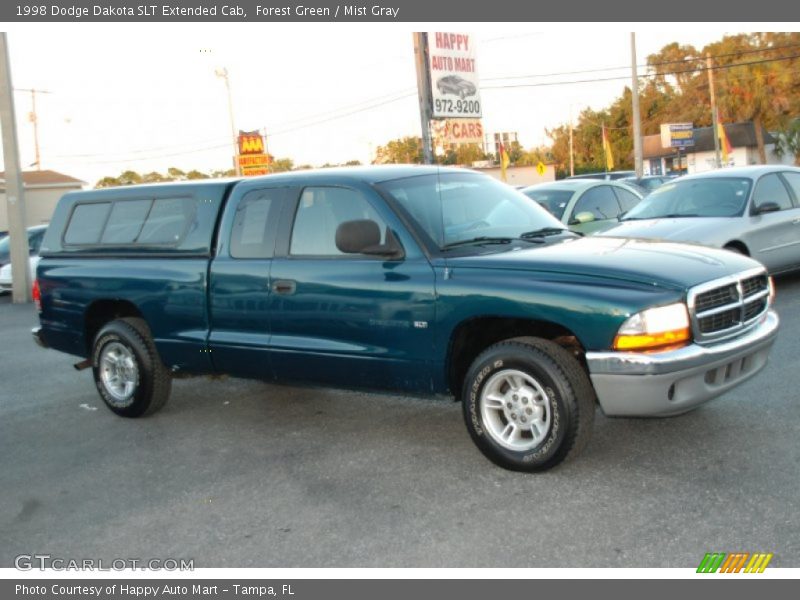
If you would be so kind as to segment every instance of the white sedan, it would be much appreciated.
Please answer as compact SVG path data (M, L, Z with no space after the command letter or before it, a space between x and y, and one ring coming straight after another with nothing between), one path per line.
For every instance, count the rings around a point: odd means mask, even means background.
M46 225L29 227L27 231L28 235L29 255L28 263L29 265L29 281L32 282L35 277L36 269L40 259L39 252L44 234L47 228ZM12 288L12 271L10 261L9 245L10 237L4 237L0 242L0 294L10 292Z

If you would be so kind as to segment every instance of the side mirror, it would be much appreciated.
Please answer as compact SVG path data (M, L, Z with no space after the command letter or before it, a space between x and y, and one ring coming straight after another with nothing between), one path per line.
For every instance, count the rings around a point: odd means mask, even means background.
M777 203L773 202L765 202L753 208L752 214L757 215L763 214L767 213L780 211L780 207Z
M588 211L584 211L574 215L573 219L570 224L586 224L594 221L595 219L594 214Z
M342 222L337 228L335 238L336 247L341 252L347 254L360 254L383 257L394 259L402 258L403 254L402 248L390 230L387 232L386 243L380 244L381 233L379 225L374 221L367 219Z

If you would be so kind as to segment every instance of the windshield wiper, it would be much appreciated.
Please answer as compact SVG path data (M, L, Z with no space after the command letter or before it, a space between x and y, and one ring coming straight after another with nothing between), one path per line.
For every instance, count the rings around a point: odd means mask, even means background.
M570 230L564 228L550 227L545 227L533 231L525 232L520 235L520 238L528 240L532 238L537 238L544 237L550 235L554 235L564 233Z
M639 216L625 217L621 219L621 221L642 220L651 220L669 218L685 218L698 217L701 215L697 214L671 213L667 214L651 216Z
M543 240L534 240L525 238L524 235L518 238L512 237L501 237L481 236L469 239L452 242L444 245L442 249L449 249L462 246L470 245L509 244L515 241L523 241L527 243L541 243Z

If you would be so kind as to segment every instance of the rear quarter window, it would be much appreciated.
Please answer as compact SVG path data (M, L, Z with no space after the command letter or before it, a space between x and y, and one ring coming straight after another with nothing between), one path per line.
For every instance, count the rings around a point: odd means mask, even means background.
M99 241L111 208L111 202L103 203L79 204L74 209L64 236L64 243L70 245L78 245L95 244Z
M173 246L179 244L191 228L196 218L196 199L189 197L176 198L150 198L117 200L113 201L77 204L74 208L64 235L64 244L75 246L153 245L162 246Z

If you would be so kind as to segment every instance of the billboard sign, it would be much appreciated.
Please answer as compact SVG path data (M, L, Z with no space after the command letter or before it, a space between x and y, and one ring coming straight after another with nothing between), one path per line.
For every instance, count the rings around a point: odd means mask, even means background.
M269 173L269 165L272 161L272 157L268 154L254 154L241 154L237 156L237 162L241 175L248 177L253 176L265 175Z
M693 123L674 123L672 124L661 124L661 142L663 148L683 148L695 146Z
M482 146L484 135L482 124L480 119L448 119L443 121L439 121L440 125L435 128L439 142L445 145L477 144Z
M239 155L260 154L264 154L265 150L264 140L260 132L256 131L245 132L240 130L237 140Z
M433 119L454 118L478 118L482 117L478 75L476 68L475 40L472 34L443 32L427 32L428 69L432 99L432 115Z

